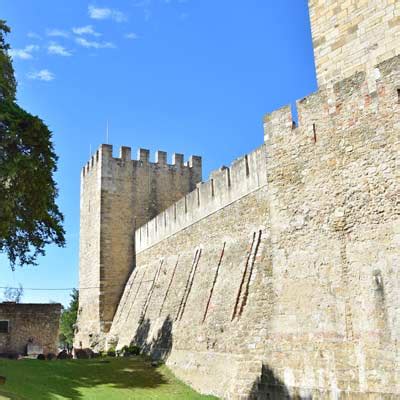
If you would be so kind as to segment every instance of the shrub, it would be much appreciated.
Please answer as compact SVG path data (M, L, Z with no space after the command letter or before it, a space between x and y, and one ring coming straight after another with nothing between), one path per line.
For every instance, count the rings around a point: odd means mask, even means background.
M116 355L115 346L114 348L113 346L109 348L107 352L107 356L111 357L115 357Z
M140 347L135 345L130 345L128 349L129 353L131 353L133 355L140 355Z
M94 352L91 349L87 348L85 349L75 349L75 357L78 359L86 359L93 358L93 356Z
M62 359L60 360L68 359L72 358L72 355L67 352L66 350L63 350L58 354L57 359Z
M120 353L124 356L139 355L140 353L140 349L139 347L134 345L129 345L131 346L124 346L120 351Z

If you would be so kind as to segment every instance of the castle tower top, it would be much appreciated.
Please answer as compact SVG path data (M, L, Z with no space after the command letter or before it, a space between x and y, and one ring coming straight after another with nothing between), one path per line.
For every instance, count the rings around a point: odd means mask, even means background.
M358 71L367 71L371 76L375 65L400 53L400 1L396 0L309 0L309 6L315 59L318 83L320 87L330 83L338 81L350 76Z

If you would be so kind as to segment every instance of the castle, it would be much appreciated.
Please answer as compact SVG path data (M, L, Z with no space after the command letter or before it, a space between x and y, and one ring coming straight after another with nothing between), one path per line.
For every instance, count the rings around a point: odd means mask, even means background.
M298 124L294 124L290 105L264 116L264 143L255 151L212 173L208 182L202 182L201 157L193 157L185 164L182 155L176 153L170 166L164 152L157 152L155 163L150 162L148 150L139 150L138 160L132 160L130 148L122 147L118 158L113 157L111 145L102 145L83 169L81 179L80 300L75 345L97 349L136 344L155 358L163 358L176 375L201 392L229 399L400 399L400 85L400 2L396 0L308 0L319 91L297 102Z

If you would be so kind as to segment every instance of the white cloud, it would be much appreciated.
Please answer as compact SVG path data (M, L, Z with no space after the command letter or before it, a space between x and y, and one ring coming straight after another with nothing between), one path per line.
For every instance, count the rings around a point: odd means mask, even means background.
M132 33L128 33L123 36L127 39L133 40L138 39L138 35L136 33L130 32Z
M47 81L47 82L51 81L55 79L55 77L53 73L46 69L42 69L42 70L28 74L28 78L31 79L36 80Z
M48 47L48 53L50 54L64 56L70 56L73 54L65 48L63 46L53 42Z
M34 32L30 32L27 34L27 38L28 37L32 39L40 40L43 38L40 35Z
M29 45L22 49L10 49L8 52L11 57L15 59L17 58L25 60L33 58L32 53L33 52L39 50L39 46L35 45Z
M92 25L87 25L85 26L72 28L73 33L77 35L90 35L98 37L102 35L94 30Z
M99 20L110 19L111 19L117 22L123 22L127 20L127 18L124 13L118 10L109 8L105 8L97 7L93 5L89 5L88 7L88 11L90 18Z
M46 32L47 35L53 37L65 37L65 38L69 37L69 33L66 31L58 29L48 29Z
M90 41L84 38L78 37L77 39L76 37L76 42L80 45L87 48L94 48L98 49L103 48L115 48L115 46L113 43L109 42L102 42Z

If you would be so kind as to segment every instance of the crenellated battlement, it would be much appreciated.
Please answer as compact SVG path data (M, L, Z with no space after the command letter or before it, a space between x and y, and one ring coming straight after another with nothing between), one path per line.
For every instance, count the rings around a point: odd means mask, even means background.
M108 144L102 144L96 152L91 156L89 160L82 169L82 178L84 178L91 170L99 165L101 160L109 162L114 161L118 163L121 166L125 165L130 162L136 167L144 166L157 167L165 167L175 169L195 169L201 173L202 163L202 158L199 156L190 156L186 163L184 160L184 155L179 153L173 153L171 163L168 163L168 156L167 152L159 150L155 152L154 162L150 161L150 151L147 149L139 148L137 151L137 155L136 159L132 159L132 152L130 147L122 146L119 149L119 157L113 157L113 146Z
M266 142L269 138L273 136L286 134L292 131L296 126L293 120L291 109L291 105L287 105L271 113L269 113L264 116L264 141Z
M400 90L395 83L399 74L400 56L395 56L373 67L375 79L372 83L367 72L358 72L334 84L330 87L324 87L316 92L296 101L295 106L287 105L264 116L264 137L267 147L278 140L290 135L304 136L314 143L321 139L320 133L331 134L332 129L340 126L342 131L364 122L359 115L378 112L380 104L386 106L387 95L390 95L392 106L397 107L400 101ZM292 110L296 109L298 116L298 124L294 122ZM323 134L324 141L330 141L329 137Z
M137 230L135 236L136 251L140 252L171 235L187 227L205 217L221 209L265 185L267 180L265 147L264 145L253 152L234 161L230 167L223 166L218 170L212 172L208 181L197 184L196 189L189 193Z

